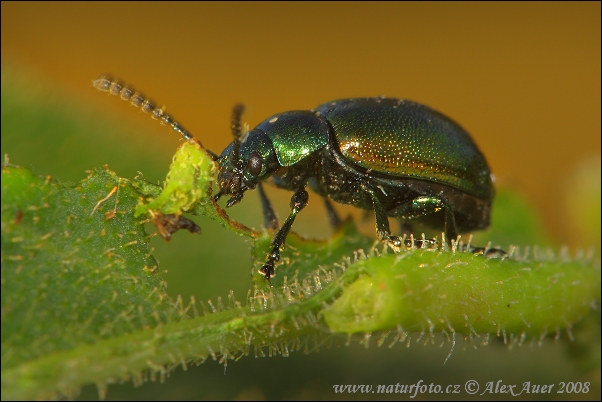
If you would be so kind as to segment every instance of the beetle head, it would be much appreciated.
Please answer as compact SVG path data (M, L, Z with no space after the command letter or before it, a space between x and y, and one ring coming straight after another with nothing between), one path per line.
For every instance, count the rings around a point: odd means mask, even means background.
M241 200L246 190L255 188L257 183L267 178L279 167L272 142L263 131L255 129L248 132L242 133L240 121L243 109L242 105L235 105L232 117L232 129L234 140L222 153L218 159L219 168L218 179L219 191L215 197L216 202L221 196L231 194L232 196L227 203L227 207L231 207Z

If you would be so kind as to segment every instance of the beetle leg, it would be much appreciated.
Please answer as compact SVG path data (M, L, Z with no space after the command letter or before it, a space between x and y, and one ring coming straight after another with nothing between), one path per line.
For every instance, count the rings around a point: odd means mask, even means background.
M401 219L410 219L419 217L438 212L443 211L444 215L444 231L447 242L451 244L451 240L457 239L457 228L454 215L451 209L444 201L437 197L433 196L421 196L414 199L406 205L402 209L398 209L397 213Z
M391 236L388 218L386 213L380 201L373 191L366 189L372 198L376 221L376 225L377 233L381 240L386 241L391 244L395 248L401 247L402 242L400 237L396 236Z
M330 226L335 230L339 228L343 223L343 222L333 205L330 199L325 195L322 196L324 202ZM323 191L320 191L320 187L315 177L311 177L308 182L309 187L315 192L319 194L323 194Z
M444 229L447 242L451 244L451 240L457 240L458 234L457 227L454 215L450 207L446 204L439 200L445 212L445 218Z
M483 247L479 247L467 246L466 250L476 255L480 255L484 256L488 258L504 258L508 255L505 251L495 248Z
M404 218L414 218L443 210L444 214L444 231L447 242L451 244L452 240L457 240L458 235L455 217L450 207L439 198L431 196L422 196L415 199L409 204L405 210L401 211ZM475 247L468 245L460 251L467 251L477 255L482 255L491 258L504 258L507 254L502 250L486 247ZM415 240L415 245L419 247L424 240ZM434 243L434 240L426 239L427 242Z
M280 247L283 245L290 230L297 214L307 205L308 199L308 193L305 189L305 184L297 190L292 196L290 204L292 211L282 226L278 231L271 242L272 248L271 252L269 253L267 261L259 271L268 281L274 274L275 263L280 260Z
M264 227L268 229L272 229L276 230L278 227L278 220L273 209L269 200L262 186L261 181L257 185L259 195L261 201L264 218Z
M415 199L404 208L398 212L401 218L410 219L426 215L443 210L445 214L444 217L444 231L448 242L457 238L457 232L455 218L449 206L440 199L436 197L431 197L423 196ZM376 218L377 233L382 240L386 240L395 248L401 247L402 243L402 237L395 236L391 236L387 214L378 198L374 192L368 190L373 202L373 206ZM427 246L436 243L434 239L416 239L413 244L418 247L423 247L425 242ZM412 241L406 239L405 246L412 247ZM407 225L403 228L410 229Z
M338 228L342 225L342 221L331 202L330 201L327 197L323 197L324 202L328 217L329 221L331 227L336 230Z
M420 197L414 200L413 204L422 203L424 206L429 205L433 206L435 212L441 209L445 210L445 219L444 223L445 227L445 234L448 244L451 244L451 240L457 240L458 236L457 228L454 215L451 210L451 208L440 199L435 197ZM468 245L466 250L476 255L482 255L489 258L503 258L508 254L504 251L499 249L487 247L475 247Z

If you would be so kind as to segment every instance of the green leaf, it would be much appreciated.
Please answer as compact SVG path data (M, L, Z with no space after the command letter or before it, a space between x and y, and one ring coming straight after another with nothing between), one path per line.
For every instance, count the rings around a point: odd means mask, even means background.
M136 202L136 196L126 180L120 179L112 172L101 168L91 172L87 179L76 185L62 185L49 178L37 178L23 168L4 167L2 173L2 352L3 390L6 385L17 388L23 384L5 384L4 370L13 370L38 359L56 356L55 367L61 364L57 353L97 343L132 331L153 328L160 324L179 320L180 316L165 292L165 284L157 274L157 262L149 253L147 236L141 221L133 218L132 211Z

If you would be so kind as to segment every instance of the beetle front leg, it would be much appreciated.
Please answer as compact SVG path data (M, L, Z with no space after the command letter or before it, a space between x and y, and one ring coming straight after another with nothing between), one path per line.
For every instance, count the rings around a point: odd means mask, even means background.
M305 189L305 185L297 190L292 196L290 204L292 210L290 214L271 242L272 248L271 252L268 255L267 261L259 271L260 274L264 275L265 279L269 279L274 276L275 268L275 263L279 261L280 257L280 247L283 245L290 230L297 214L307 205L308 199L308 193Z

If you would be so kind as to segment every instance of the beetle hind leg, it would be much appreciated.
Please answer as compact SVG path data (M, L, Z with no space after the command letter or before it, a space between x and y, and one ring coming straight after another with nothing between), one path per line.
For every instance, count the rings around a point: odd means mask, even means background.
M437 243L436 239L426 238L425 237L419 238L414 238L413 235L414 231L412 226L405 221L399 220L400 231L401 235L400 237L405 238L404 244L407 249L409 249L413 246L419 248L429 248L436 247Z
M416 217L428 214L429 213L443 211L444 213L444 231L447 244L451 245L453 241L458 241L458 232L455 217L450 207L440 199L436 197L431 197L425 196L423 197L419 197L413 200L410 208L416 213ZM468 245L459 250L462 251L467 251L476 255L481 255L490 258L504 258L507 254L503 250L487 247L475 247Z
M458 240L458 232L455 217L450 207L444 201L439 198L431 196L422 196L416 198L406 205L398 212L404 217L408 219L421 217L433 213L443 212L444 216L444 228L445 242L449 245ZM504 258L507 254L503 250L487 247L474 247L470 245L466 245L458 250L462 251L466 251L476 255L481 255L490 258ZM414 240L414 246L419 247L428 246L433 246L437 243L435 239L427 239L423 238ZM412 247L412 241L406 239L405 247Z
M424 216L444 210L444 231L446 239L448 243L457 238L457 231L455 218L449 206L440 199L436 197L421 196L398 208L397 213L401 219L410 219ZM387 215L380 201L374 192L369 191L372 198L374 210L376 217L377 232L380 238L386 241L395 249L400 249L402 245L408 248L415 246L420 248L425 247L432 247L437 244L437 240L423 237L418 239L411 238L411 226L402 221L402 232L403 236L392 236L390 231L388 219Z
M435 213L443 213L443 230L446 243L451 244L452 240L456 240L458 235L457 227L454 214L449 206L442 199L432 196L418 196L410 202L398 208L397 213L401 219L412 219L426 216ZM430 240L430 242L434 242L434 240Z

